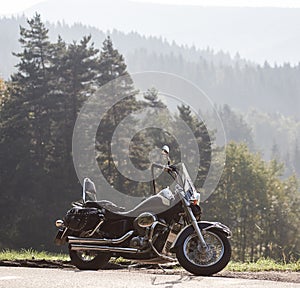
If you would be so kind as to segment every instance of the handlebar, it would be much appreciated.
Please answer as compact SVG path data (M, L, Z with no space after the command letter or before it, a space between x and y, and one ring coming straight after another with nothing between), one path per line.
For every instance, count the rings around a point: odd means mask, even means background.
M152 163L151 166L152 179L153 191L153 195L157 194L156 193L156 188L155 181L154 172L153 168L159 168L163 170L166 170L172 177L175 181L178 176L178 170L176 166L174 165L164 165L157 163ZM171 172L175 173L172 176Z
M163 169L167 166L165 165L164 165L156 163L152 163L152 165L150 166Z
M177 172L177 170L176 166L172 165L164 165L156 163L152 163L152 167L154 167L167 170L173 172Z

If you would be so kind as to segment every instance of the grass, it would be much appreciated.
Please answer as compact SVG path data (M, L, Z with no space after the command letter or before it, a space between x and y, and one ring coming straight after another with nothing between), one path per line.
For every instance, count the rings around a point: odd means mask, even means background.
M262 258L255 262L249 262L245 263L237 262L230 261L225 270L233 272L249 272L272 271L287 271L300 272L300 260L290 263L283 263L277 262L271 259L266 259ZM52 253L45 251L40 252L32 249L22 249L18 251L14 250L5 249L5 250L0 251L0 260L11 260L9 261L18 260L52 260L69 261L70 259L67 254L56 253ZM115 263L124 264L128 264L128 260L121 258L113 260Z
M18 251L14 250L7 249L0 251L0 260L11 260L9 261L18 260L47 260L51 261L56 260L66 261L70 260L69 256L65 254L57 253L52 253L45 251L41 251L41 252L31 249L22 249Z
M248 263L234 262L230 261L228 265L225 269L228 271L237 272L250 272L271 271L288 271L299 272L300 270L300 260L294 262L288 263L284 263L276 262L275 260L262 258L263 259L260 259L256 262L246 262Z

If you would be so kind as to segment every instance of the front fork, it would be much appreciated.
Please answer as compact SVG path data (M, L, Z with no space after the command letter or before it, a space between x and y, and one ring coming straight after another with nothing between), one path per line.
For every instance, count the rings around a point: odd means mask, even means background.
M190 206L187 206L186 208L193 227L200 242L201 247L206 249L207 247L207 245L203 236L200 228L199 227L198 223L194 215Z

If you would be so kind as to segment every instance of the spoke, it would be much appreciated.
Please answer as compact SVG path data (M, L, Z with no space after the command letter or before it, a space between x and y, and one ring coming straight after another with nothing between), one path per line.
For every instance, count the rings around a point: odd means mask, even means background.
M185 240L184 245L184 253L188 260L194 264L200 266L204 267L211 266L218 262L222 258L224 251L224 246L221 239L215 234L208 231L204 234L204 238L208 248L202 248L199 240L196 234L192 234Z
M81 258L81 260L85 261L89 262L87 261L92 261L96 256L97 254L95 252L83 251L77 251L77 255Z

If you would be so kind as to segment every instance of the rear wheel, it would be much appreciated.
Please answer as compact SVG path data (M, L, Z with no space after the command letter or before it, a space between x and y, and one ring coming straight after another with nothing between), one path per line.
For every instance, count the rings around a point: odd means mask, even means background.
M110 255L109 253L93 251L84 251L76 250L78 251L70 250L69 249L69 254L71 259L71 263L79 269L82 270L98 270L104 268L108 263L110 259Z
M231 247L228 239L225 234L220 231L216 229L212 229L208 231L203 231L203 236L207 245L206 249L201 246L200 242L196 233L192 231L188 231L183 235L180 236L184 237L184 240L177 250L176 253L177 258L182 267L188 271L196 275L200 275L207 276L214 274L222 270L228 263L230 259L231 255Z

